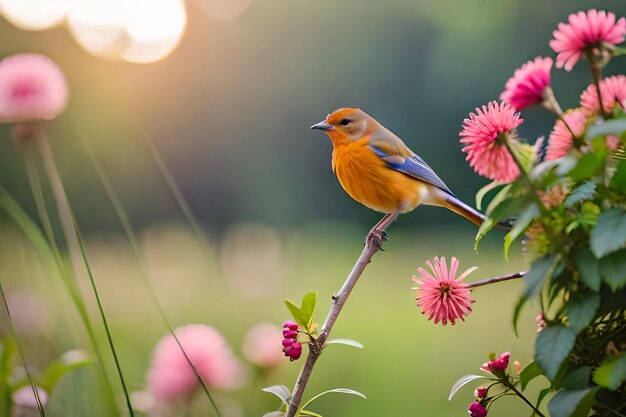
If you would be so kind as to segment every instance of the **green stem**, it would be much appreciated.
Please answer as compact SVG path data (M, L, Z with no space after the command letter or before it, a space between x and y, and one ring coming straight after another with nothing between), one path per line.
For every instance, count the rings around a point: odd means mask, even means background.
M29 371L24 352L17 338L13 324L9 307L5 295L5 294L2 286L0 282L0 293L8 320L9 330L14 339L15 345L18 351L23 364L24 369L28 380L34 395L40 417L44 417L45 415L42 403L39 394L38 390Z
M80 256L82 260L91 284L98 306L103 323L124 393L130 417L134 417L134 412L130 403L130 399L119 363L112 339L100 300L96 285L85 253L81 236L72 210L47 139L43 133L37 139L39 146L40 152L49 181L56 201L60 219L64 230L70 254L77 271L79 262L74 256Z
M139 248L138 241L127 214L120 200L103 168L97 159L88 141L80 135L79 136L84 146L89 159L97 175L101 185L111 204L126 235L138 264L140 272L140 275L149 295L159 314L161 319L174 339L194 373L207 397L211 403L218 417L222 417L219 409L197 369L188 356L169 322L154 290L149 281L147 269L143 257Z
M518 159L514 151L511 146L506 139L504 142L507 149L512 158L519 170L520 174L527 184L531 190L533 198L538 207L544 216L549 214L547 209L541 200L538 191L519 160Z
M590 68L594 84L596 88L599 102L600 110L602 115L605 119L609 116L604 107L600 85L602 66L601 68L601 63L593 52L587 50L586 55L588 60L590 64Z
M521 392L517 390L515 386L508 381L503 380L503 384L509 388L519 397L530 407L531 407L536 414L540 417L544 417L546 416L526 398Z

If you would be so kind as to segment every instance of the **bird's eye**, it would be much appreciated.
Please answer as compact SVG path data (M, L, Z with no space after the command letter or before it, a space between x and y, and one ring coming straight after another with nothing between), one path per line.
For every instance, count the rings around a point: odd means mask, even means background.
M340 122L341 125L345 126L349 124L350 124L350 120L346 119L342 119Z

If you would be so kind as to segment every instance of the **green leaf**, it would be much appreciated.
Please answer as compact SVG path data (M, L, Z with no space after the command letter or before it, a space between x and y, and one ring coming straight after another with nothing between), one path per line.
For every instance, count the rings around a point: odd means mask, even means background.
M626 285L626 250L621 250L621 251L614 253L603 258L599 261L600 265L600 272L605 283L614 291L618 290Z
M569 208L578 203L584 200L589 199L595 195L596 191L596 186L595 182L591 181L586 181L574 189L569 195L565 201L565 206Z
M476 206L478 210L482 210L482 201L486 194L492 190L503 184L503 183L496 180L494 180L481 188L476 194Z
M492 379L488 377L481 375L465 375L460 378L452 385L450 393L448 397L449 402L459 390L465 385L473 381L480 379Z
M600 258L604 256L626 247L626 210L619 208L613 208L600 215L594 228L592 229L590 239L590 246L596 258Z
M557 258L553 254L539 259L532 264L530 269L524 277L525 287L524 296L530 298L536 296L540 292L545 280L550 277L557 262Z
M514 309L513 318L513 324L515 335L518 336L518 330L517 326L519 318L520 315L523 307L526 303L528 301L528 297L524 296L521 296L518 301Z
M572 391L563 389L558 392L551 400L548 404L548 410L551 417L586 417L593 404L598 387Z
M332 393L337 393L355 395L367 400L366 396L359 392L351 389L343 388L335 388L337 389L333 389L325 391L319 394L318 394L305 403L301 408L301 410L303 409L315 400L327 394Z
M593 381L597 384L612 391L614 391L618 389L626 379L626 354L623 353L619 356L612 356L605 358L598 368L594 371Z
M501 189L494 197L491 201L487 207L486 212L489 215L494 209L496 207L505 200L510 197L509 194L513 187L513 184L509 184Z
M609 187L617 192L622 194L626 194L626 161L619 162L619 164L611 179Z
M586 292L576 296L568 302L565 310L565 314L568 318L570 328L577 334L589 324L594 317L599 308L601 299L600 294L596 293L590 293Z
M308 324L306 317L302 311L300 307L291 301L286 299L284 302L287 308L291 314L295 322L299 324L303 328L307 328Z
M317 297L317 293L313 292L309 292L303 297L301 306L296 305L296 304L289 300L284 300L285 304L292 315L294 319L300 326L308 331L310 326L315 308Z
M94 361L88 357L86 353L80 350L73 350L65 353L60 358L49 365L44 372L39 381L39 385L48 392L52 392L58 381L66 374L76 369L84 366L93 365Z
M542 389L539 394L538 397L536 405L537 410L545 397L551 392L551 388L549 386L548 388ZM530 416L533 417L535 416Z
M537 336L535 347L535 360L544 372L547 377L552 381L556 378L559 369L568 356L573 346L576 339L575 333L570 329L562 325L555 325L544 328Z
M508 252L512 243L526 230L534 219L540 215L540 211L536 204L532 204L523 211L516 220L512 228L506 235L504 241L504 256L507 261L508 259Z
M564 388L568 390L575 390L586 389L589 384L589 378L591 371L591 367L587 366L582 366L584 367L577 368L570 372L566 374L560 384L560 387Z
M574 263L580 274L580 279L591 289L595 291L599 291L601 283L601 279L599 262L588 248L581 248L575 252L573 259Z
M317 298L317 293L313 292L309 292L303 297L301 310L307 323L306 328L308 329L310 324L312 320L315 309Z
M478 247L480 242L489 231L490 230L495 226L497 222L494 220L490 218L486 218L481 225L478 230L477 234L475 238L475 243L474 248L475 252L478 252Z
M363 349L364 347L361 343L354 340L342 338L343 339L336 339L330 340L325 343L326 345L335 344L340 344L354 347L358 348Z
M613 134L619 135L626 131L626 119L617 119L615 120L611 120L600 123L597 123L589 127L587 134L587 138L593 138L606 135Z
M291 400L291 392L287 386L283 385L274 385L268 387L262 388L262 391L270 393L276 396L281 400L284 405L288 406L289 401Z
M522 391L526 389L526 387L530 381L539 376L544 375L541 369L535 361L531 361L522 371L520 374L520 380Z
M600 157L594 153L587 153L582 156L579 160L577 164L567 175L576 181L581 181L586 180L598 174L601 170L603 166L604 159Z

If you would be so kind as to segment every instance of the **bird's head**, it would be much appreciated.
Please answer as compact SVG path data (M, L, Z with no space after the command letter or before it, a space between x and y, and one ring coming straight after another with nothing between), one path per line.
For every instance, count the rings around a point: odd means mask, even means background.
M375 120L366 113L358 108L341 108L327 115L325 120L311 126L311 129L324 130L335 144L346 144L360 139L377 128L378 124Z

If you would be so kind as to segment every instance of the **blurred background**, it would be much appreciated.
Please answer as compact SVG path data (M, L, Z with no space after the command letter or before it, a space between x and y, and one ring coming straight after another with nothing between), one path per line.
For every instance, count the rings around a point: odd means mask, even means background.
M11 0L1 0L0 8L11 21L0 19L0 56L30 51L47 55L62 67L70 88L70 107L49 129L50 141L87 247L131 390L142 389L154 344L167 333L141 281L137 264L80 139L88 141L119 195L137 233L154 287L172 324L205 323L220 329L240 358L242 341L249 328L262 320L280 324L289 318L282 299L298 301L307 290L320 293L316 318L322 323L332 295L339 288L362 247L362 238L380 216L351 200L342 190L330 169L331 144L324 135L307 129L337 107L359 106L405 140L412 149L421 155L460 198L473 205L475 192L488 181L475 175L465 161L457 138L464 118L476 107L498 97L515 68L538 55L554 56L548 45L552 30L572 12L596 6L626 16L624 1L584 1L548 2L537 0L406 1L364 2L357 0L191 0L163 12L142 34L165 33L163 45L133 43L91 24L95 16L108 16L100 2L88 2L74 17L43 31L34 23L15 17ZM425 207L402 217L389 230L391 239L366 272L338 322L333 335L356 339L365 345L363 352L336 345L318 363L306 397L329 388L350 387L366 394L368 399L328 395L310 407L325 416L465 415L474 384L448 403L449 386L461 375L477 372L489 352L512 351L512 359L529 362L535 328L532 306L525 312L517 339L510 324L513 306L521 287L519 282L475 290L475 312L452 328L432 325L414 306L411 275L425 260L440 255L460 257L462 269L479 266L470 281L525 269L519 249L507 264L502 258L498 231L485 241L477 255L473 251L474 226L439 208ZM27 319L18 329L34 367L41 366L64 351L86 345L71 327L79 328L63 292L9 218L0 212L0 278L8 294L19 298L15 308ZM253 378L240 390L215 393L232 416L258 416L279 406L278 400L259 388L280 383L292 387L302 362L286 363L269 373ZM34 219L36 211L22 160L5 124L0 130L0 182ZM563 107L577 106L579 94L589 83L588 69L581 64L571 72L553 71L554 90ZM206 234L200 240L180 211L157 168L148 144L155 145ZM553 119L537 109L525 112L520 134L531 142L549 133ZM530 414L519 401L501 401L492 408L494 415L523 416ZM58 394L57 415L85 415L70 394ZM69 376L65 391L92 395ZM624 73L624 60L615 60L607 72Z

